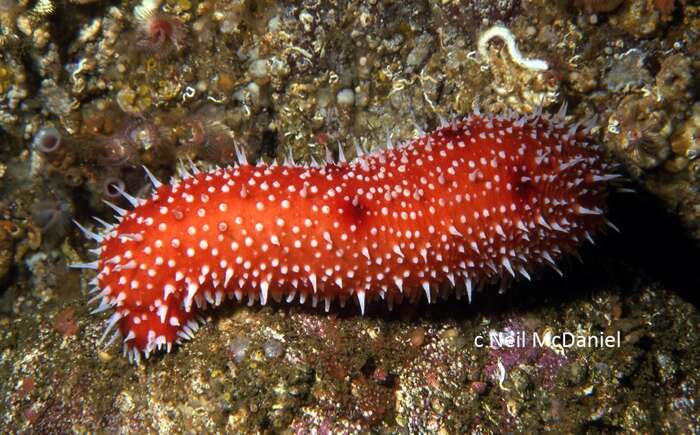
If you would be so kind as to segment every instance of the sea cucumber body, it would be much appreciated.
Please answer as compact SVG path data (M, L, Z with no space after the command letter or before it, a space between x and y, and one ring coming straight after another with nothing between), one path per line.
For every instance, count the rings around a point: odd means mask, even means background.
M380 297L390 303L432 297L457 283L470 292L473 285L524 275L541 264L552 264L566 252L571 252L604 223L607 171L599 147L587 141L581 129L562 124L557 117L489 117L476 115L442 127L407 144L363 156L350 163L328 163L323 166L270 165L243 165L195 174L170 185L163 185L104 234L98 266L97 286L102 290L102 303L116 307L111 323L117 323L130 357L191 337L196 325L196 313L208 305L217 305L227 297L265 304L269 298L326 303L355 297L364 312L365 302Z

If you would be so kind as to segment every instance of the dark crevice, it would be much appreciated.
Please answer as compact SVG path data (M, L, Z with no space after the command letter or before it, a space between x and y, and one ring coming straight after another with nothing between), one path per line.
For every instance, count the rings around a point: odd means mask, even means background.
M277 136L277 132L273 130L263 130L262 135L260 153L260 157L265 157L269 159L273 159L276 157L279 144Z

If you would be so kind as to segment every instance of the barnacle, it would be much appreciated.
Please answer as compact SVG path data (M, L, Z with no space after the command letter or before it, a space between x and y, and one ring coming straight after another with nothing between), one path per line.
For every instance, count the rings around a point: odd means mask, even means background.
M123 180L119 178L113 177L106 177L102 183L102 191L105 196L111 200L122 198L120 192L125 190L125 184Z
M44 234L44 239L50 243L59 241L66 236L71 225L71 220L74 215L74 206L71 200L63 192L58 193L54 193L54 198L40 201L31 206L31 211L32 219L41 229L42 234Z
M675 54L667 58L662 62L661 67L656 76L656 85L660 96L668 100L678 100L683 101L689 97L688 90L692 87L694 78L693 76L691 60L687 56L680 54Z
M184 47L184 42L187 34L185 26L177 17L157 11L147 13L145 16L139 18L139 38L137 42L138 46L147 50L155 52L169 48L165 45L169 42L178 50Z
M50 15L56 10L53 0L38 0L34 7L30 10L30 14L34 15L38 17L44 17Z
M160 133L158 127L152 122L146 119L141 119L129 124L126 128L125 135L129 140L133 144L137 147L146 150L159 145L161 141Z
M674 152L679 155L685 157L689 160L694 160L700 157L700 103L695 103L693 107L692 114L675 133L671 141L671 146Z
M61 134L55 127L44 127L35 134L32 141L32 148L33 148L44 153L52 153L59 149L61 142Z
M234 134L224 122L225 113L218 108L210 105L205 105L183 121L183 127L179 133L181 146L179 152L181 158L191 155L196 155L215 163L222 163L233 162L236 156L235 151Z
M137 155L134 145L127 138L120 135L114 135L105 137L98 141L98 146L100 150L99 160L103 165L117 167L125 164Z
M636 95L630 95L623 99L615 112L610 118L606 138L612 150L617 153L624 159L638 168L649 169L659 166L669 158L671 151L668 139L672 129L669 117L659 106L653 97L640 97Z
M583 10L583 12L587 14L602 13L611 12L618 8L623 2L623 0L575 0L574 3L575 6Z
M132 131L128 126L122 126L119 130L109 135L96 135L87 138L89 152L86 156L87 160L93 161L107 168L114 168L123 166L129 163L133 163L138 157L138 152L137 147L129 133Z

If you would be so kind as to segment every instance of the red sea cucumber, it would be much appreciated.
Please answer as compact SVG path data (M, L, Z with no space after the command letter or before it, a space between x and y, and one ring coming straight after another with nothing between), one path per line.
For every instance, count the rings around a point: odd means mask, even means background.
M323 301L327 311L332 301L355 297L363 313L366 301L382 298L389 304L405 300L416 301L424 294L429 302L439 293L458 284L471 300L472 286L524 276L540 265L555 266L556 259L573 250L604 224L608 181L618 176L609 173L611 165L603 161L601 147L588 141L585 128L564 123L560 115L488 116L479 114L447 124L406 144L358 157L354 162L330 162L320 166L246 164L203 172L184 173L182 179L164 186L149 174L156 189L147 201L124 194L135 207L131 212L116 207L118 223L98 234L82 229L99 243L97 261L76 266L96 268L95 299L101 302L96 312L114 309L103 338L117 325L114 337L123 336L125 353L136 362L156 349L171 349L172 343L191 338L198 325L198 312L210 305L219 305L226 297L264 304L272 299Z

